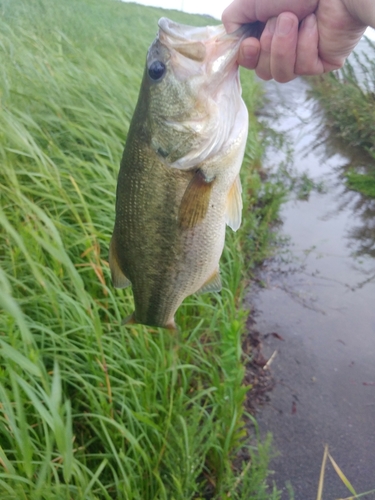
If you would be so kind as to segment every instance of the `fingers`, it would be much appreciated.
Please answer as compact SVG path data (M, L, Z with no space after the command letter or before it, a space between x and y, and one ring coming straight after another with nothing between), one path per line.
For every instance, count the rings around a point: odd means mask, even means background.
M250 0L246 1L242 0L235 0L223 11L222 20L227 32L231 32L238 28L241 24L258 21L265 22L271 18L279 15L284 12L291 12L295 14L299 20L303 19L309 14L315 11L318 4L318 0L267 0Z
M245 39L241 46L238 61L241 65L249 69L255 69L258 76L264 80L274 79L278 82L283 83L290 81L300 75L315 75L323 73L325 68L318 52L318 44L319 40L316 16L311 14L305 18L299 27L298 19L294 14L287 12L269 20L266 25L259 41L253 38Z
M279 82L286 82L291 80L296 77L294 69L295 67L297 52L298 30L298 18L293 14L289 12L281 14L278 18L273 18L268 21L260 39L260 53L256 70L257 75L264 80L274 79Z
M315 11L318 5L318 0L267 0L269 1L261 0L253 0L249 3L256 4L254 9L256 13L257 19L264 22L272 17L276 17L283 13L288 12L292 13L300 20L304 18Z
M276 29L272 40L270 66L271 66L271 72L275 80L282 83L287 82L295 78L295 74L294 70L296 59L296 52L298 36L298 19L293 13L284 13L278 16L276 24Z
M227 30L232 31L243 23L257 21L266 22L265 28L259 41L250 38L243 41L240 48L238 63L250 69L255 69L258 76L266 80L273 78L279 82L287 82L299 75L317 75L340 67L359 41L374 11L370 9L365 17L357 15L357 2L345 0L305 0L236 0L223 12L223 21ZM373 6L374 0L369 0L362 5L369 5Z
M248 69L255 69L258 63L260 52L260 43L258 39L252 38L247 38L241 43L238 59L238 63L242 66Z
M271 53L272 41L276 27L277 19L274 17L269 20L266 25L260 39L260 53L257 67L256 68L256 74L261 78L265 80L269 80L273 78L271 67Z
M297 53L295 67L295 75L315 75L322 74L324 71L323 63L319 57L318 47L319 39L317 23L315 14L311 14L304 19L300 27L297 48Z
M224 11L222 15L222 21L224 25L227 32L230 33L234 31L238 28L245 23L254 22L258 20L255 13L255 5L256 1L250 2L245 2L242 0L234 0Z

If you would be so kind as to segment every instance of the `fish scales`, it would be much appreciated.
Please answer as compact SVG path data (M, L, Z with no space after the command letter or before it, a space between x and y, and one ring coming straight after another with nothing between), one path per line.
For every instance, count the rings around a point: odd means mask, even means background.
M193 28L177 24L164 18L159 21L159 34L149 50L138 101L131 123L121 163L116 194L116 219L110 247L110 263L113 285L120 288L131 284L134 296L135 310L128 322L175 329L174 315L184 298L194 293L220 290L219 261L223 250L226 223L235 229L239 226L242 206L239 175L247 134L247 111L241 98L236 57L240 41L246 34L226 35L222 27Z

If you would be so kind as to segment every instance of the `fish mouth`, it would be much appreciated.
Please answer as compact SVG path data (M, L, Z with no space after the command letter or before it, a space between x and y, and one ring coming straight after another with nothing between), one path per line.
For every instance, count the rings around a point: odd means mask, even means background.
M180 24L173 21L163 16L158 22L159 30L159 40L189 59L201 62L205 61L211 72L216 73L225 72L228 67L234 65L236 60L240 45L243 39L251 36L259 38L263 27L261 23L253 23L243 25L234 32L228 34L223 25L196 27Z
M259 39L263 30L264 24L259 22L245 24L232 33L227 33L223 25L196 27L177 23L165 17L159 19L158 24L159 28L168 36L180 41L200 41L204 42L211 38L216 38L224 40L237 40L241 41L245 38L250 37L254 37Z
M158 22L158 25L164 34L171 38L181 42L201 41L204 42L211 38L227 34L223 25L200 27L195 27L177 23L163 16Z

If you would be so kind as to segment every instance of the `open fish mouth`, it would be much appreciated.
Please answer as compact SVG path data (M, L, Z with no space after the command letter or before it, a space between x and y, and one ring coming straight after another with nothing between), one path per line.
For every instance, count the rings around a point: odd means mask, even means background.
M239 42L248 37L254 37L259 39L263 28L263 24L259 22L245 24L232 33L227 33L223 25L199 27L194 27L177 23L163 16L158 22L159 28L168 36L180 41L206 41L211 38L216 38L219 40L239 40Z
M234 32L228 34L223 25L199 27L194 27L177 23L167 18L163 17L158 21L159 31L159 40L178 52L193 60L202 62L205 60L211 60L211 72L216 73L224 72L225 68L236 60L240 44L243 39L252 36L259 38L263 27L260 23L245 24Z
M226 33L225 29L223 25L214 26L198 27L194 27L177 23L163 16L158 22L159 28L168 36L176 40L183 41L205 41L210 38L224 36Z

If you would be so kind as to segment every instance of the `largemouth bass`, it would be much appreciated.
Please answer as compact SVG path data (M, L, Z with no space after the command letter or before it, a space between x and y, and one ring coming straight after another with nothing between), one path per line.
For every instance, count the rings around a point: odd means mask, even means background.
M247 36L259 35L259 25L248 25L228 36L223 26L197 28L178 24L163 17L159 22L159 32L148 51L146 65L136 108L131 122L119 172L116 201L116 219L110 247L110 266L113 284L117 289L132 285L136 311L126 322L175 329L174 315L183 300L191 294L217 291L221 289L219 261L223 250L226 224L236 231L240 227L242 206L239 172L243 158L248 128L248 113L242 98L236 59L241 41Z

